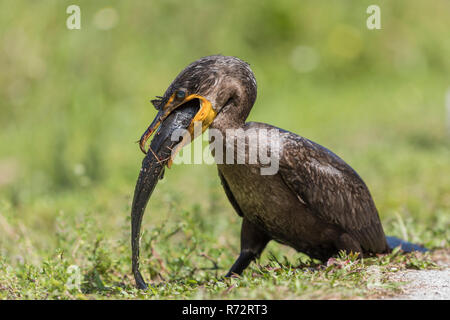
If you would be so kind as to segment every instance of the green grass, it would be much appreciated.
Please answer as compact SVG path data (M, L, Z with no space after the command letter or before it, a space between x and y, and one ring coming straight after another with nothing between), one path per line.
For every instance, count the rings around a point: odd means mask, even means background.
M270 245L264 258L251 266L240 278L223 279L224 274L235 258L229 253L237 253L235 246L222 236L217 239L218 230L210 223L200 220L198 214L185 212L177 219L172 219L147 230L142 239L142 270L152 286L146 291L140 291L136 289L129 273L129 246L125 233L117 242L107 238L91 217L85 216L78 221L68 221L62 214L58 217L55 235L58 249L38 264L19 263L13 268L4 261L0 262L1 269L0 278L1 291L0 297L10 299L131 299L135 298L158 299L234 299L292 299L303 298L320 299L376 297L396 293L400 284L389 281L389 274L406 269L418 269L437 268L430 254L402 254L396 250L391 254L367 259L357 259L357 255L343 253L323 265L304 255ZM75 264L79 272L79 279L71 270Z
M421 1L380 1L383 30L370 31L365 28L365 10L371 1L355 1L320 4L315 1L242 2L238 1L217 2L197 0L187 6L176 1L152 2L77 1L82 11L82 30L70 31L65 28L65 8L74 2L50 0L38 5L33 1L3 1L0 6L0 299L31 299L238 298L371 298L396 293L399 285L389 280L389 275L406 268L420 269L436 267L434 254L391 255L361 260L344 254L329 265L317 265L302 254L271 242L259 261L246 270L241 278L221 280L239 253L240 220L225 197L214 165L173 166L158 184L144 216L141 261L142 273L153 287L146 292L136 291L131 273L130 224L130 204L142 156L135 143L156 113L148 100L162 93L180 70L188 63L204 55L219 53L238 56L251 63L258 81L258 98L249 120L270 123L302 135L331 149L351 165L365 180L376 202L386 233L448 253L450 236L450 141L444 104L445 95L450 87L450 40L448 36L448 1L437 1L432 8ZM308 73L297 73L293 53L299 44L313 48L320 58L317 68ZM119 17L117 25L108 31L96 28L96 16L103 7L114 7ZM79 270L81 283L74 287L72 270Z

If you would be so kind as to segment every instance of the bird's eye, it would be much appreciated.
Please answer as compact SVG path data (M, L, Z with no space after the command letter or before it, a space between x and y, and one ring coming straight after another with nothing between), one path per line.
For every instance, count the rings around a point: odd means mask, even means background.
M184 93L186 92L182 90L178 90L176 93L176 97L179 99L183 99L184 98L186 93Z

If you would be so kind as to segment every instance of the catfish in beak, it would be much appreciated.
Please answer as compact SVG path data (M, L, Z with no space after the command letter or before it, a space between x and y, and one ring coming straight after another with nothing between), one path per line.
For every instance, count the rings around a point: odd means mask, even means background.
M138 289L144 289L148 288L139 270L139 250L140 232L142 220L147 203L159 179L162 179L164 168L173 155L172 150L182 141L172 141L171 138L174 131L178 129L188 129L196 116L199 112L200 106L198 99L193 99L179 106L167 114L163 114L166 111L160 110L157 116L150 126L141 138L141 148L145 154L144 143L157 128L157 130L143 161L135 188L131 214L131 223L132 269Z
M214 119L217 115L217 113L212 106L211 102L203 96L196 94L188 94L186 90L180 89L171 95L167 102L161 107L157 108L159 111L156 117L142 136L139 142L140 149L144 154L146 153L145 146L146 142L153 133L168 116L175 110L194 100L200 104L199 108L192 119L188 130L193 137L193 124L196 122L202 122L202 133L209 127Z

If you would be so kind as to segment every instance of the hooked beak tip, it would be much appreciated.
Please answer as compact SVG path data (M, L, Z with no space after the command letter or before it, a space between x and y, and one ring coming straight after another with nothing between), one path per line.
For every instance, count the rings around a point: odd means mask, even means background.
M145 145L148 139L148 137L151 135L147 132L149 131L146 131L139 141L138 140L140 149L144 154L147 154L147 152L145 148Z
M144 142L140 142L142 141L140 140L134 142L139 144L140 151L141 150L145 155L146 153L145 148L145 142L143 143Z
M140 149L145 155L147 153L144 146L146 144L144 143L140 143Z
M141 150L144 154L147 154L145 147L147 141L153 133L159 126L162 120L163 120L162 115L162 111L160 111L156 117L141 137L139 141L139 146Z

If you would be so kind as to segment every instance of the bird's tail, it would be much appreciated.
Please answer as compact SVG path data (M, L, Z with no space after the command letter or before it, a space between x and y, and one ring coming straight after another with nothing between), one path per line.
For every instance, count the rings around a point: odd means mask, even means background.
M389 247L391 250L395 248L396 247L400 246L402 251L407 252L411 252L416 251L421 252L425 252L429 251L428 249L420 245L411 243L393 236L386 236L387 243Z

